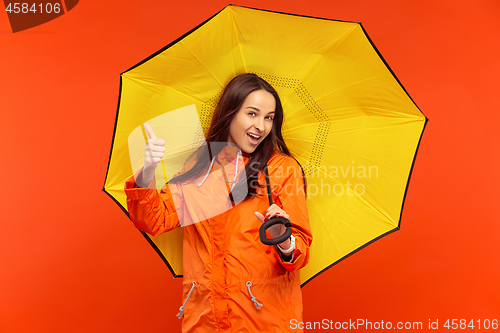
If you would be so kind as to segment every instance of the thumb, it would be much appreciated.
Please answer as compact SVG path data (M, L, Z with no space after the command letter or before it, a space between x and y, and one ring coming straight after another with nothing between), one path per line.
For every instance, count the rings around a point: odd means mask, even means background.
M259 219L261 223L264 223L265 219L264 215L259 212L255 211L257 212L254 212L254 215Z
M156 136L155 136L153 131L151 127L148 123L145 122L143 125L149 138L152 139L156 139Z

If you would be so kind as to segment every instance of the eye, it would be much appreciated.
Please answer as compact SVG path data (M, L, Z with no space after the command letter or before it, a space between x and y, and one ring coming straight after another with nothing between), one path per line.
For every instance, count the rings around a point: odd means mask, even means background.
M249 115L254 115L257 113L253 112L248 112Z
M274 118L273 116L267 116L266 118L270 119L271 120L275 119Z

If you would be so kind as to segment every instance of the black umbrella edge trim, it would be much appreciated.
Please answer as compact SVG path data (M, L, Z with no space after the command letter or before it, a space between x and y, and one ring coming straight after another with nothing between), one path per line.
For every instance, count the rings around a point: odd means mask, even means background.
M306 18L316 19L323 20L340 22L347 23L355 23L362 24L359 22L342 20L325 18L298 14L282 12L278 11L263 9L253 7L230 4L228 5L231 6L244 8L262 11L279 14L294 16Z
M380 239L396 231L400 230L403 211L407 193L413 170L420 145L427 123L430 120L426 118L419 140L414 156L411 168L409 174L401 207L399 220L398 223L398 227L391 230L377 237L358 248L335 262L314 275L307 280L301 284L301 288L303 287L313 279L327 270L331 268L338 263L352 255L371 244Z
M419 148L420 148L421 141L428 122L428 119L426 118L417 146L412 163L406 186L405 191L403 198L400 215L398 226L399 227L401 226L401 222L403 213L404 205L405 202L408 189L415 163Z
M363 26L361 22L348 21L310 16L306 15L295 14L244 6L230 4L197 26L173 41L166 46L156 52L127 70L121 73L122 74L134 69L154 57L161 53L189 35L194 32L229 6L241 7L251 9L286 15L308 18L332 21L348 23L356 23L360 25L367 39L398 83L413 103L425 117L424 127L420 136L419 140L410 171L403 199L398 227L383 234L366 243L322 270L301 284L301 288L303 287L313 279L338 263L371 244L376 241L400 229L401 219L407 192L421 140L427 124L429 120L418 106L410 95L380 52L375 45ZM174 277L184 277L181 275L176 275L168 262L154 242L149 237L145 232L140 231L146 239L155 250L165 263ZM119 108L121 99L122 83L122 79L120 75L120 85L118 107L116 115L109 161L111 160L111 156L116 129ZM122 209L130 220L128 212L112 195L107 192L103 185L103 191ZM106 181L109 169L109 162L105 180Z
M176 39L161 49L156 52L125 71L120 74L123 74L134 69L139 66L148 61L152 58L163 52L186 37L194 32L221 12L228 7L238 7L268 12L273 13L293 16L307 18L323 20L340 22L347 23L356 23L361 25L361 23L359 22L350 21L334 19L325 18L312 16L289 13L277 11L263 9L245 6L242 6L233 4L229 4L218 12L189 31Z
M118 98L118 102L114 124L113 134L111 140L111 146L108 160L108 164L107 168L104 182L102 190L106 193L116 202L116 201L110 194L105 191L105 186L109 171L112 154L114 145L114 141L116 133L118 120L120 106L122 90L122 76L120 75L119 93ZM128 212L125 211L128 216ZM120 203L119 206L121 207Z
M401 230L399 229L401 228L397 227L381 235L366 243L350 253L346 255L332 264L317 273L301 284L301 288L302 288L308 283L316 277L323 273L337 264L342 261L361 250L369 245L382 238L396 231Z
M103 188L102 191L103 192L111 198L118 206L127 216L130 219L129 213L128 212L114 197L108 192Z
M385 59L375 45L362 24L363 23L359 23L368 41L369 41L373 48L376 52L387 68L391 73L396 81L397 81L408 97L418 109L424 116L427 122L429 120L415 102L410 95L396 75Z
M121 209L127 216L130 220L130 216L126 208L121 205L110 193L106 191L105 186L109 171L111 159L117 127L120 106L122 90L122 77L120 74L120 83L118 100L118 104L116 113L116 117L115 119L110 152L108 160L108 165L102 191L110 197ZM173 269L159 249L153 241L144 232L139 230L143 235L158 254L168 267L174 278L181 277L183 275L176 275Z
M380 58L384 63L387 68L413 103L419 110L425 118L424 126L421 133L414 156L407 181L400 212L400 217L398 223L398 227L387 232L377 237L358 248L317 273L313 276L301 284L301 288L303 287L313 279L333 266L357 252L376 241L390 234L395 231L400 230L403 211L407 193L411 177L422 138L426 127L429 120L415 102L410 95L382 55L375 45L370 37L361 23L359 23L367 39L377 53Z
M145 237L148 242L154 249L161 258L165 264L166 264L174 278L174 279L179 277L181 278L184 276L182 275L176 275L173 269L161 251L147 234L148 233L142 232L144 231L139 230L144 237Z
M216 16L226 8L228 7L226 6L215 14L192 29L176 39L167 45L148 57L144 59L138 63L122 73L120 74L123 74L134 69L139 66L146 62L155 57L159 54L163 52L183 39L194 32L198 29Z
M141 234L145 237L148 242L153 248L167 266L174 278L183 277L183 275L176 275L173 269L167 260L164 256L161 251L146 233L140 230L139 230ZM103 188L103 192L109 196L121 209L127 216L130 220L130 216L127 210L109 193Z

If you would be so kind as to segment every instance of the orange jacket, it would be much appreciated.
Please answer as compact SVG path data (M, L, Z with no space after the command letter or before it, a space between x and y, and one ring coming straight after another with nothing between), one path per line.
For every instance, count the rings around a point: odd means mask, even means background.
M221 168L225 170L227 179L231 181L243 171L248 158L234 147L226 146L213 162L204 180L180 184L169 184L159 192L154 189L135 188L134 176L128 180L125 187L128 209L131 219L137 228L154 236L183 225L183 268L184 286L181 316L183 316L182 332L299 332L291 327L290 320L302 321L302 297L300 285L299 269L307 264L312 236L309 224L301 170L294 158L275 152L268 162L273 201L289 215L296 243L292 262L282 262L276 247L264 245L259 238L260 221L254 216L254 210L264 214L269 206L266 186L259 190L262 195L244 201L231 208L228 204L228 191ZM265 185L265 178L262 171L258 181Z

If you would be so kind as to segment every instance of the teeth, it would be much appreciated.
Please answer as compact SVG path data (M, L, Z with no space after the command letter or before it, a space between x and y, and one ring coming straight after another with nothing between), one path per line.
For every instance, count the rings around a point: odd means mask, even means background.
M249 133L247 134L257 139L261 138L259 137L261 136L257 136L253 134Z

